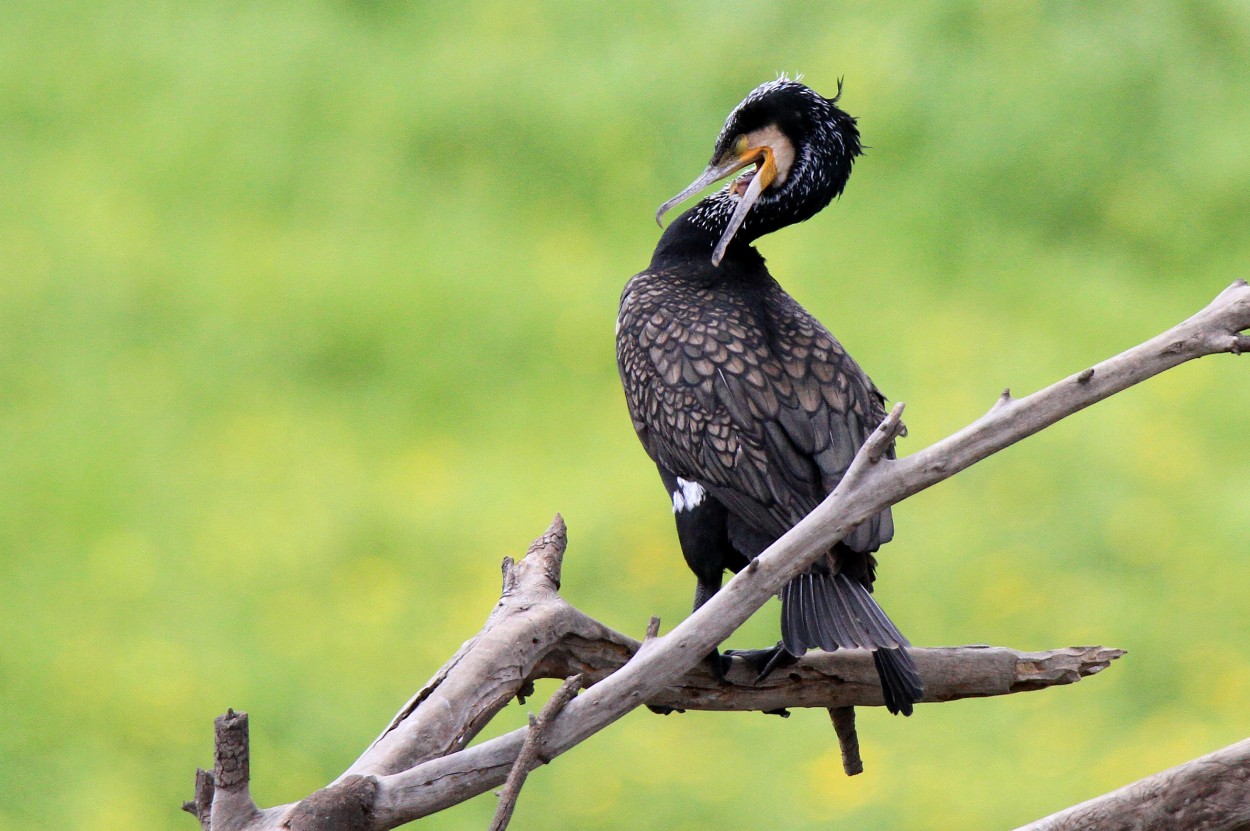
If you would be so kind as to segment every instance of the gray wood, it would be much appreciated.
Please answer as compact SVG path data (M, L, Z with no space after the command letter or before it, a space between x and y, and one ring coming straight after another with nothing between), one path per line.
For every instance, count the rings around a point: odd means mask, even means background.
M503 595L481 632L462 647L337 782L299 803L258 812L248 794L246 776L217 782L211 805L211 829L318 831L331 828L382 831L435 812L502 784L516 761L527 731L522 729L468 748L468 743L493 716L536 677L564 677L581 672L591 686L554 716L543 732L543 758L554 758L643 704L680 709L776 709L802 706L839 707L881 704L869 656L855 651L812 655L762 684L751 684L736 669L729 687L715 685L695 667L788 581L863 520L1067 416L1179 364L1210 354L1250 352L1250 285L1239 279L1194 316L1143 344L1022 399L1005 392L984 416L950 437L902 460L885 459L883 451L899 428L903 404L899 403L862 448L835 492L699 609L667 634L647 638L641 645L582 614L557 594L566 533L559 517L519 564L505 561ZM1096 646L1027 654L1003 648L963 647L911 650L926 682L925 702L1014 693L1072 682L1105 668L1121 652ZM1244 787L1244 762L1201 767L1199 798L1224 792L1209 783L1214 775ZM1232 828L1236 825L1119 825L1129 808L1118 808L1102 820L1053 828ZM1131 793L1125 804L1150 802L1155 792L1148 787Z
M1243 831L1250 828L1250 738L1220 750L1141 780L1022 827L1016 831L1079 831L1085 829L1104 831Z

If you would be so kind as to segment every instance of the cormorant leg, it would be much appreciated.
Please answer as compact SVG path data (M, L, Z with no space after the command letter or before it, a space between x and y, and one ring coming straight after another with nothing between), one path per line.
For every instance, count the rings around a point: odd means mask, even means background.
M723 656L715 646L706 658L710 663L712 673L717 682L722 685L728 683L726 677L732 660L728 653ZM719 590L721 583L720 575L717 575L715 581L701 579L697 582L692 612L696 611Z
M698 482L682 478L658 465L661 477L672 500L675 521L684 559L696 577L697 582L693 606L696 611L719 590L725 569L737 563L741 558L730 543L727 530L728 513L726 508ZM716 648L708 655L714 677L723 684L729 662L721 656Z
M701 579L697 581L692 611L696 611L710 599L713 595L719 591L721 584L721 580L719 574L714 581Z

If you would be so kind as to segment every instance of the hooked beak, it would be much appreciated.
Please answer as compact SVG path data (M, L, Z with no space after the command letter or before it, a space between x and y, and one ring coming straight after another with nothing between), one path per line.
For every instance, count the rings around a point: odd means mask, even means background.
M731 150L714 160L702 174L686 188L660 206L656 214L657 223L662 225L662 218L672 208L703 189L752 164L756 164L756 169L748 180L744 178L734 183L731 191L739 197L737 206L723 234L713 252L712 265L719 265L729 244L762 193L776 179L777 169L772 149L768 144L757 147L746 147L739 151Z

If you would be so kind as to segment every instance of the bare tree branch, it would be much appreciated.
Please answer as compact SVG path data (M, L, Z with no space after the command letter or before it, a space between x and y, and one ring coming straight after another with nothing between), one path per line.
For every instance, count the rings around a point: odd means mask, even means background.
M503 594L481 632L467 643L399 713L383 733L340 778L355 775L384 775L408 769L422 762L462 749L532 678L566 677L583 672L576 664L583 645L593 644L595 648L617 657L619 667L637 650L636 642L609 629L571 606L557 593L567 533L563 519L557 514L548 531L536 540L520 563L505 559ZM551 665L540 666L553 652L567 659L554 674ZM590 683L606 674L587 674Z
M1220 750L1141 780L1022 827L1018 831L1188 831L1245 831L1250 828L1250 738Z
M211 824L214 829L232 827L243 828L260 814L250 794L250 754L248 717L246 713L239 713L230 710L215 720L215 762L213 775L214 789L211 805L211 816L229 817L234 820L228 825L215 820Z
M202 831L210 831L212 803L215 787L213 775L201 768L196 770L196 785L194 799L183 803L182 809L196 817L200 821Z
M220 778L212 805L212 828L366 829L382 831L444 808L504 783L522 748L527 730L519 730L472 747L466 745L502 706L537 677L583 674L590 688L563 708L546 727L543 746L548 759L560 754L642 704L674 709L776 709L799 706L848 707L883 703L869 656L858 651L813 655L759 686L732 672L726 688L709 682L695 666L790 579L866 518L1083 408L1186 361L1209 354L1250 351L1250 339L1240 333L1250 327L1250 286L1238 280L1198 314L1144 344L1019 400L1004 392L989 412L957 434L896 462L882 453L899 428L900 403L859 452L839 486L820 506L743 570L706 604L666 635L647 638L641 645L580 613L557 594L566 531L559 517L521 563L505 562L503 596L481 633L463 647L338 781L299 804L257 812L245 790L221 796L224 784ZM989 648L911 649L926 684L926 701L1016 692L1072 681L1105 667L1120 651L1091 647L1036 654ZM339 825L324 824L332 815L342 819Z
M768 712L789 708L821 708L883 705L880 684L870 653L864 650L841 650L835 653L812 652L797 663L756 684L754 668L736 665L728 677L729 685L719 685L707 668L698 667L646 702L652 705L679 710L752 711ZM1017 693L1070 684L1101 671L1125 652L1100 646L1072 647L1040 652L1022 652L1005 647L965 646L909 649L927 686L922 701L930 703Z
M863 772L863 763L860 755L858 738L855 721L854 707L829 707L828 711L840 745L843 768L846 776L854 776Z
M584 680L580 674L569 677L549 700L537 716L530 714L528 732L520 753L505 783L490 831L504 831L511 818L521 789L530 770L549 761L540 751L546 727L554 716L576 695Z
M701 660L789 580L866 518L1063 418L1146 379L1194 358L1225 352L1239 353L1246 345L1239 333L1250 328L1250 285L1239 279L1196 315L1147 342L1029 396L1003 402L968 427L926 449L896 461L868 462L876 446L870 437L834 493L670 633L649 642L626 667L591 688L565 709L553 725L551 743L556 753L572 747L653 696ZM398 818L416 819L467 793L479 793L500 783L520 747L520 735L512 733L383 779L383 805ZM878 433L892 433L898 405Z

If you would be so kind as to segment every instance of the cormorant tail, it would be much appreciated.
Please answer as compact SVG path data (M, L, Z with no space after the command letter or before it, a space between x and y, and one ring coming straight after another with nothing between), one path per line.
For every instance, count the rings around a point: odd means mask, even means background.
M886 707L891 713L909 716L913 713L913 704L921 699L924 692L923 683L910 656L903 648L891 648L883 647L873 651L873 658L882 686L883 695Z
M863 584L843 574L807 572L792 579L782 590L782 632L784 648L793 655L802 655L811 647L833 652L840 648L861 648L871 650L882 687L885 704L891 713L911 715L914 705L923 695L923 683L912 659L905 649L910 644L881 609Z

